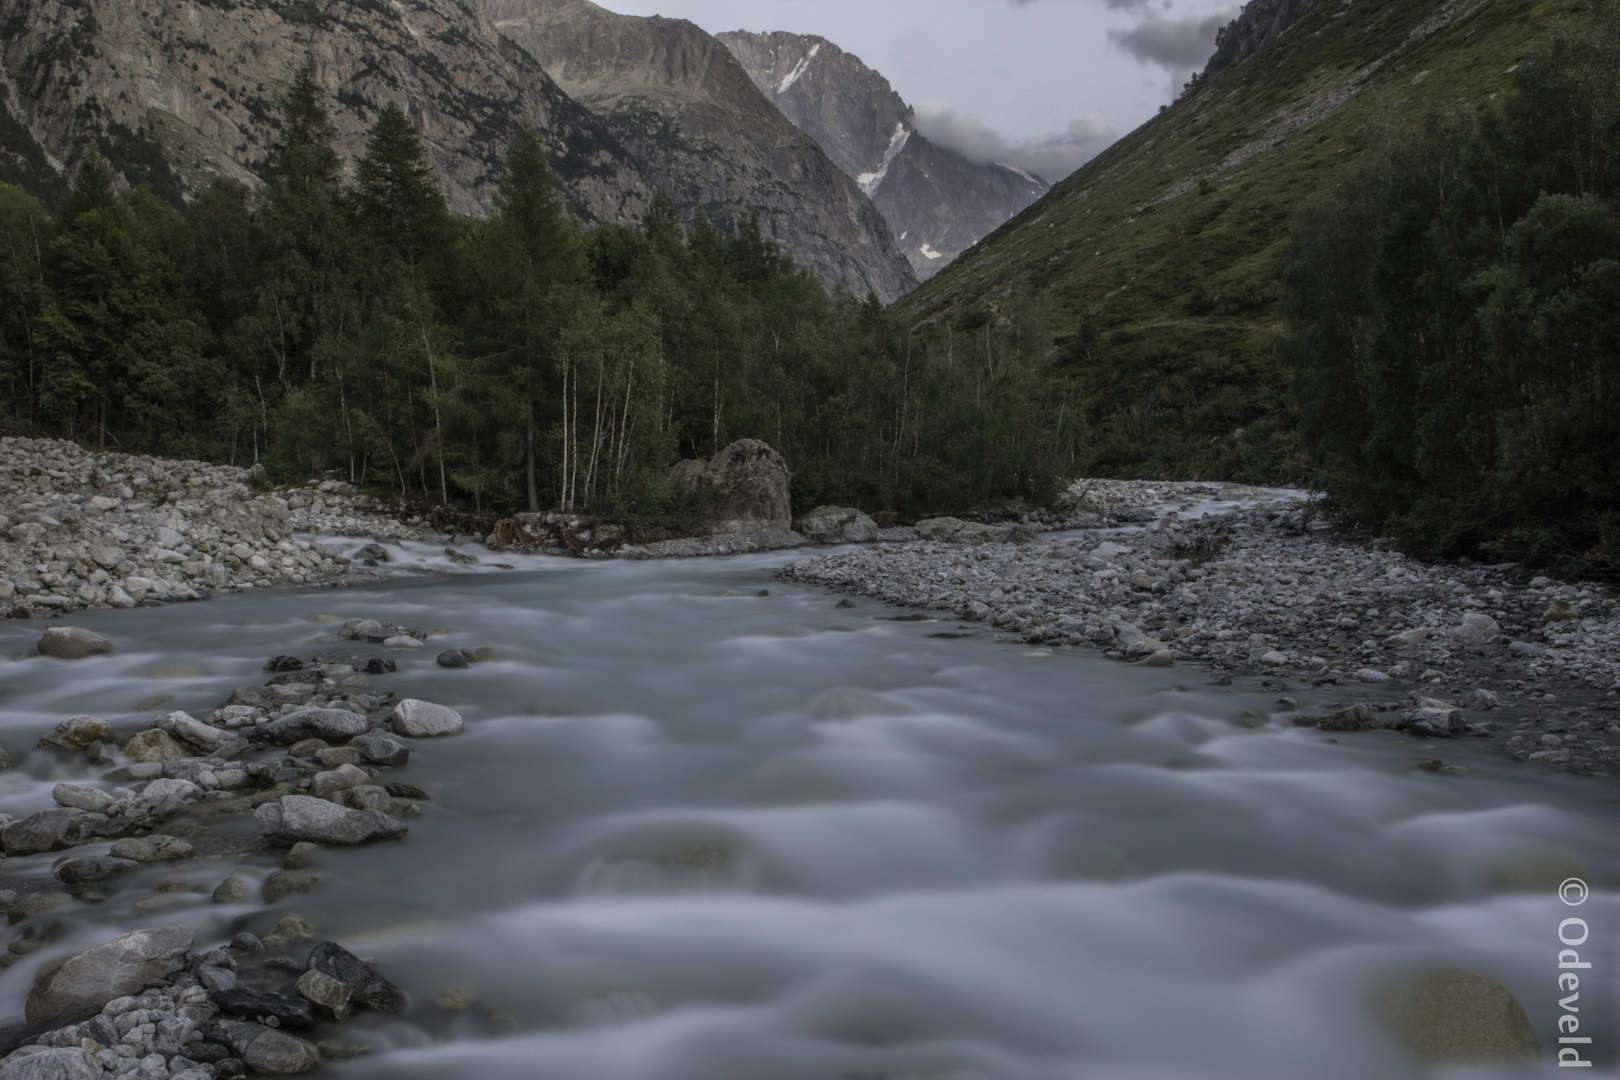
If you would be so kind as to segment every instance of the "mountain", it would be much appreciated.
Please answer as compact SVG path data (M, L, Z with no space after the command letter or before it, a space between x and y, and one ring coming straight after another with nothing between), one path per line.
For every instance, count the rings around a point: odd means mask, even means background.
M1274 480L1301 478L1286 390L1288 375L1274 359L1281 322L1278 262L1295 209L1317 194L1335 191L1385 124L1421 121L1430 111L1484 105L1502 93L1528 48L1590 5L1574 0L1253 0L1224 32L1209 68L1180 99L1101 154L902 301L896 312L909 324L948 320L959 326L983 325L1032 294L1045 299L1063 370L1071 375L1095 448L1094 473Z
M176 0L147 4L103 0L0 0L0 180L17 181L49 198L62 192L65 176L92 145L131 183L149 183L159 194L178 202L220 175L256 185L254 167L268 152L278 121L274 100L306 61L329 93L340 152L356 157L383 104L399 100L427 141L453 210L487 213L509 139L523 117L538 127L574 206L589 222L635 222L662 189L688 214L700 209L725 226L748 212L760 211L764 230L825 281L893 300L916 283L879 213L815 145L774 110L723 47L688 22L622 19L588 4L461 0ZM596 73L616 72L583 102L546 73L565 54ZM569 23L588 37L566 37Z
M757 211L766 232L827 281L842 282L862 296L870 290L889 303L917 283L883 219L860 188L841 173L814 142L787 122L759 93L745 71L716 39L687 20L617 15L585 0L481 0L482 10L499 33L534 57L564 91L597 114L635 155L649 177L684 207L700 210L724 226Z
M532 57L502 40L476 12L455 0L415 0L409 5L366 0L215 0L144 5L107 0L0 0L0 41L9 109L3 128L22 149L32 139L54 168L75 163L92 143L131 183L146 182L171 200L190 194L218 175L257 184L251 165L265 157L277 127L276 97L306 61L329 92L340 151L353 157L363 150L367 130L386 101L401 100L426 140L454 210L472 214L488 208L507 143L520 118L529 117L544 134L558 171L588 221L634 221L650 202L654 187L604 123L556 87Z
M810 135L847 175L856 179L889 223L919 279L926 281L968 248L1050 190L1047 182L1009 165L974 163L956 151L937 147L916 129L914 113L883 76L823 37L778 32L766 34L737 31L716 35L741 62L759 89L796 127Z

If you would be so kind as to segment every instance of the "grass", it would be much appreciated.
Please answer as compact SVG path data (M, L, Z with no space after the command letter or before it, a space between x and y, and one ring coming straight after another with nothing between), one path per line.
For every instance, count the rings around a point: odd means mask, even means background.
M1580 0L1321 0L1279 38L1135 130L896 305L902 317L913 323L995 314L1017 296L1038 291L1049 295L1060 362L1083 394L1090 433L1089 471L1099 475L1297 481L1307 472L1295 445L1286 374L1274 359L1280 324L1278 258L1296 208L1341 186L1380 125L1420 119L1428 110L1483 106L1507 90L1509 70L1555 25L1584 15L1590 5Z

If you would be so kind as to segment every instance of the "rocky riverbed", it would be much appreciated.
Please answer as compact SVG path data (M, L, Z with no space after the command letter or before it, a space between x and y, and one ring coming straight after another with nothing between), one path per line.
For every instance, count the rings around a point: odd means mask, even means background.
M54 786L54 807L19 818L0 813L0 900L12 924L0 967L11 967L59 938L71 920L92 917L95 906L160 922L167 911L181 924L143 927L36 969L26 1008L28 1026L0 1037L2 1080L85 1080L125 1076L141 1080L204 1080L254 1072L297 1073L359 1052L338 1026L358 1010L392 1014L406 1009L406 998L390 981L294 911L277 916L269 906L322 887L331 872L322 851L404 838L427 793L415 785L389 781L388 771L406 763L420 740L461 733L462 717L442 705L396 697L371 682L396 670L394 656L425 633L357 617L338 626L323 654L270 658L264 685L241 687L206 715L169 712L121 738L107 722L93 716L72 716L41 735L30 769L95 777ZM111 652L110 642L89 630L55 625L40 639L40 651L65 661ZM201 940L187 915L210 900L231 916L220 940Z
M98 607L128 608L143 602L196 600L218 590L317 584L366 578L367 565L343 556L320 540L297 539L293 534L366 537L387 542L436 538L434 531L400 522L375 500L335 480L312 482L304 488L255 493L252 472L240 468L88 450L66 440L0 438L0 614L16 618Z
M1098 648L1113 658L1152 666L1199 665L1224 678L1251 673L1273 680L1278 688L1337 685L1345 701L1300 720L1337 731L1395 727L1431 738L1489 735L1504 752L1581 771L1620 772L1620 609L1603 587L1554 581L1511 565L1425 564L1378 542L1348 538L1311 519L1299 497L1204 484L1086 481L1073 491L1081 512L1156 519L1142 531L1090 530L1045 538L1014 529L985 533L919 523L939 538L800 559L782 572L783 578L959 619L964 636L984 627L1032 645ZM1214 498L1247 503L1233 508L1199 509Z

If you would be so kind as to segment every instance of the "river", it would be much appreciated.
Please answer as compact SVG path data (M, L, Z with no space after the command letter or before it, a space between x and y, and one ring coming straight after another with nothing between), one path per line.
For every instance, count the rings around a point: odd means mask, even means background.
M30 655L39 624L0 625L0 739L24 760L0 778L0 810L20 815L49 805L52 782L92 777L25 748L66 714L98 714L126 733L144 725L136 701L172 693L173 707L206 712L237 687L261 682L267 656L322 650L320 614L444 629L375 686L457 707L469 721L464 735L422 743L399 777L433 794L404 842L319 854L329 884L264 912L209 903L208 891L153 892L166 879L211 891L239 857L143 867L104 903L57 910L58 938L0 975L1 1022L20 1023L22 999L38 964L108 937L107 926L189 924L203 946L294 909L380 966L414 1001L405 1020L362 1013L341 1034L370 1053L326 1068L337 1077L506 1080L875 1080L879 1078L1395 1078L1424 1076L1385 1031L1371 1003L1392 982L1447 965L1499 980L1523 1003L1550 1063L1556 1038L1558 923L1571 915L1552 888L1567 870L1612 887L1620 818L1615 785L1480 756L1469 775L1422 772L1414 740L1387 732L1341 738L1266 722L1278 693L1250 682L1222 688L1194 668L1134 669L1087 652L954 637L956 622L896 621L897 611L781 584L772 577L796 552L717 559L636 563L530 559L514 572L395 581L358 589L250 594L197 603L72 617L114 640L115 653L71 665ZM1605 942L1583 1032L1613 1047L1614 894L1600 891L1579 912ZM439 648L487 643L500 659L455 671L432 663ZM50 855L8 861L6 874L49 874Z

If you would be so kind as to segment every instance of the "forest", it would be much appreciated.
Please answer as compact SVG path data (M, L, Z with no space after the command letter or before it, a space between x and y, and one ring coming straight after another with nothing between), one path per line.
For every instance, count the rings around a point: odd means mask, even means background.
M1608 4L1586 25L1559 31L1513 72L1513 92L1480 108L1461 106L1376 132L1356 176L1300 213L1284 268L1288 327L1281 354L1292 367L1300 438L1312 464L1312 482L1339 518L1397 538L1411 551L1560 566L1571 573L1612 574L1620 563L1620 76L1620 5Z
M87 446L256 466L264 484L337 477L419 506L452 505L483 513L557 508L654 521L682 513L669 466L751 436L777 447L791 467L796 510L828 502L909 516L973 509L1010 500L1048 501L1076 468L1084 434L1051 362L1051 342L1038 298L917 329L904 328L872 297L830 294L749 219L722 228L696 213L685 224L668 198L657 196L638 227L584 225L566 203L536 131L520 126L512 140L489 217L452 215L436 180L429 151L398 103L380 111L360 159L347 163L337 151L323 91L306 68L281 101L281 128L255 188L219 180L187 202L167 201L146 185L118 190L111 170L91 153L58 206L48 207L13 185L0 188L0 430L73 439Z

